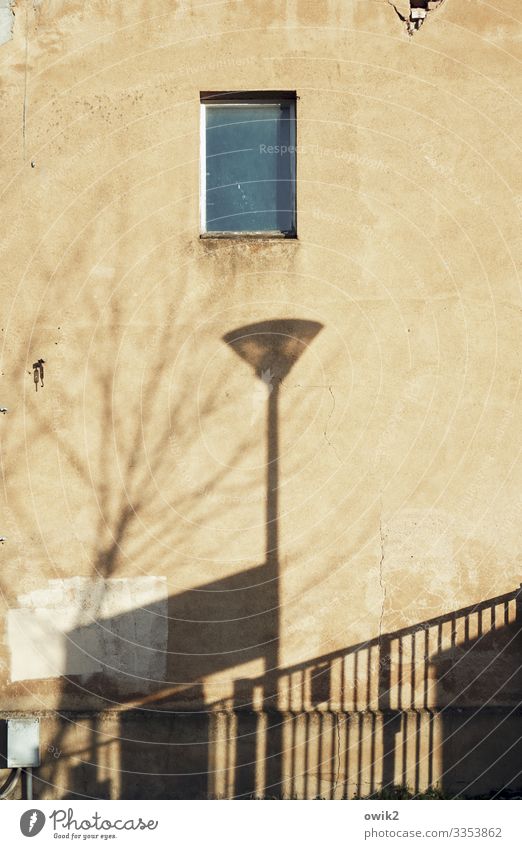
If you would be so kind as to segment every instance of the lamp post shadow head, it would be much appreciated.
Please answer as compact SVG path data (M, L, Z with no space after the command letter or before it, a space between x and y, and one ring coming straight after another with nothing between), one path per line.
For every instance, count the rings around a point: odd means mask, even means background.
M323 327L320 322L298 319L272 319L241 327L226 334L223 339L235 352L253 368L257 377L263 380L263 376L269 370L279 383L288 375L292 367Z

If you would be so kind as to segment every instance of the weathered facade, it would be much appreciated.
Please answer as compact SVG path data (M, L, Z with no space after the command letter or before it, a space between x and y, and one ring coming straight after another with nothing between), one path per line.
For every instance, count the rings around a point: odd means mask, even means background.
M520 10L518 2L370 0L251 0L247 2L19 0L1 4L1 332L0 423L2 490L0 715L40 715L43 753L35 790L40 798L88 797L353 796L393 783L472 796L520 786L520 532L521 507L520 394L522 159L520 155ZM199 238L200 92L294 90L297 97L297 239ZM274 381L269 387L236 347L234 332L261 321ZM278 343L281 332L299 346L290 368ZM32 367L43 358L43 387Z

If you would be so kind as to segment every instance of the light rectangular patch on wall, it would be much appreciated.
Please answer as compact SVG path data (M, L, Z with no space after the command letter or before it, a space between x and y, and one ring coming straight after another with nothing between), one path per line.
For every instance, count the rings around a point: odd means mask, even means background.
M97 673L103 673L134 690L139 682L142 689L147 689L147 682L164 681L166 673L166 656L168 633L168 594L166 577L146 577L100 580L81 577L48 581L46 587L18 597L19 607L9 610L7 620L7 638L10 651L10 681L17 681L54 678L66 675L88 676Z

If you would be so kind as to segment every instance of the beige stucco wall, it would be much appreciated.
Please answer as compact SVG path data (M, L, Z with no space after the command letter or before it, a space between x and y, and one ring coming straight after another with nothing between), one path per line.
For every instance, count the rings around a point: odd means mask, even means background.
M388 0L329 0L325 2L90 2L17 0L13 38L1 46L1 404L10 410L0 421L2 488L1 534L3 628L0 708L5 712L137 708L146 703L185 707L252 705L252 689L275 662L286 671L371 641L382 654L382 637L515 591L521 583L520 349L522 167L520 153L520 10L517 0L504 0L500 9L476 0L445 0L411 39ZM266 241L199 239L199 92L237 89L297 90L298 240ZM240 325L279 317L318 321L324 326L280 388L279 588L265 561L266 402L253 373L221 339ZM467 624L459 637L432 638L402 707L424 709L482 701L438 672L448 650L484 633ZM356 679L346 664L345 678L318 700L273 706L296 711L400 708L381 688L378 669L362 706L346 695ZM491 691L490 706L512 710L521 700L516 678L498 671L502 683ZM256 710L263 712L263 700L288 686L286 674L266 685ZM31 364L45 358L45 385L35 393ZM498 656L497 643L478 644L479 667ZM75 750L73 723L60 732L60 751ZM514 600L501 623L513 627Z

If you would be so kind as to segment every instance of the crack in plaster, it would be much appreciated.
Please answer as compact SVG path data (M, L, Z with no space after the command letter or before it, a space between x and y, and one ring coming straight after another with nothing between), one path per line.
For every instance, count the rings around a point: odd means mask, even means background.
M28 7L26 2L25 11L25 58L24 81L23 106L22 125L23 149L23 158L25 161L26 155L26 134L27 112L27 100L28 78Z
M382 519L382 512L379 521L379 525L380 543L381 553L379 567L379 583L381 588L382 594L381 610L379 622L379 639L381 638L383 630L383 625L386 597L386 587L383 576L385 555L385 537L383 532Z
M335 795L337 788L341 772L341 741L340 732L339 717L336 713L334 716L334 721L337 734L337 769L332 789L331 799L335 799Z
M328 439L327 432L328 424L335 410L336 403L332 388L329 384L328 390L332 398L333 403L332 408L328 417L323 434L327 444L331 447L334 452L340 464L341 460L335 447L332 442Z

